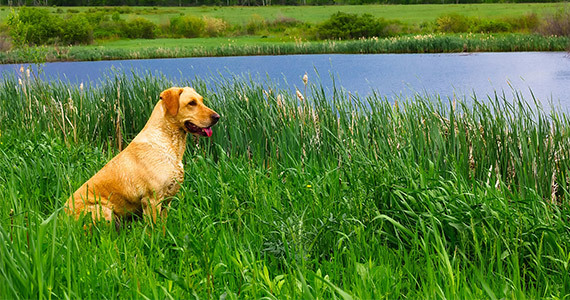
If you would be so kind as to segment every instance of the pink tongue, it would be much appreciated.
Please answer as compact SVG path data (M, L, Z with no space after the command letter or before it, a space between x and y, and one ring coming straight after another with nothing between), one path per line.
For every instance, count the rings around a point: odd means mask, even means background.
M206 133L207 137L211 137L213 133L211 128L206 128L202 130Z

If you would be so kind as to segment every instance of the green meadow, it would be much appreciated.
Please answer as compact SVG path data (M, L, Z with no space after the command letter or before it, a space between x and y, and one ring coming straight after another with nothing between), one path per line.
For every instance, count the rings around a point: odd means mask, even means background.
M441 15L455 13L473 17L516 17L531 13L541 14L555 11L566 5L562 3L507 3L503 4L496 3L492 4L453 4L439 5L435 4L415 5L345 5L323 6L287 6L221 7L211 6L189 7L123 7L125 13L121 13L121 17L127 19L141 16L158 24L167 24L171 18L183 15L187 15L199 17L205 16L223 19L230 24L245 24L255 15L271 20L281 17L290 17L304 22L315 23L322 22L338 11L356 14L368 13L378 17L389 19L398 19L409 24L419 24L423 22L431 22ZM85 12L93 7L47 7L52 13L65 14L71 11ZM10 7L1 7L0 12L0 22L5 21L10 11Z
M562 109L521 98L517 91L476 99L443 99L435 95L418 95L393 102L378 94L358 98L337 87L326 93L317 78L289 83L300 88L296 94L275 88L270 82L256 82L246 78L206 78L172 83L164 77L111 75L90 86L37 80L25 73L18 77L5 77L0 84L0 287L2 297L45 299L77 298L258 299L372 299L417 298L486 299L562 299L570 293L570 193L570 119ZM192 85L222 117L211 138L189 139L185 159L185 178L179 193L173 198L168 218L154 228L143 220L123 221L118 228L105 222L89 228L90 220L70 221L61 208L71 193L98 170L142 129L161 91L173 85Z

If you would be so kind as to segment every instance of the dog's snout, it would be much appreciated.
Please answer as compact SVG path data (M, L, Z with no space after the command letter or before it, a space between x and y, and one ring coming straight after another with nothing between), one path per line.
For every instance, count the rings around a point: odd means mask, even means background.
M215 112L212 116L211 114L212 125L216 124L219 120L220 119L220 115L216 113Z

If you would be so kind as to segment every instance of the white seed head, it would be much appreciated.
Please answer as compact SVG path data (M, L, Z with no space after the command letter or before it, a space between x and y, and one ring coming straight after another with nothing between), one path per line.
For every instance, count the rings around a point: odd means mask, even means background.
M304 85L307 85L308 81L308 77L307 73L305 73L302 79L304 83Z

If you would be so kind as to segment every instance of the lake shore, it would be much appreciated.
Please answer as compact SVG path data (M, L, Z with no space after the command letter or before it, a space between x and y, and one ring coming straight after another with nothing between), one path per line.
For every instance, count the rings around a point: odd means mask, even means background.
M222 38L170 39L138 40L107 42L98 45L59 47L44 46L23 48L0 53L0 63L4 64L73 61L90 61L163 58L204 57L237 56L309 54L352 54L399 53L440 53L485 52L542 51L567 51L570 44L570 37L546 36L531 34L424 34L380 39L376 38L345 41L296 41L274 38L248 37Z

